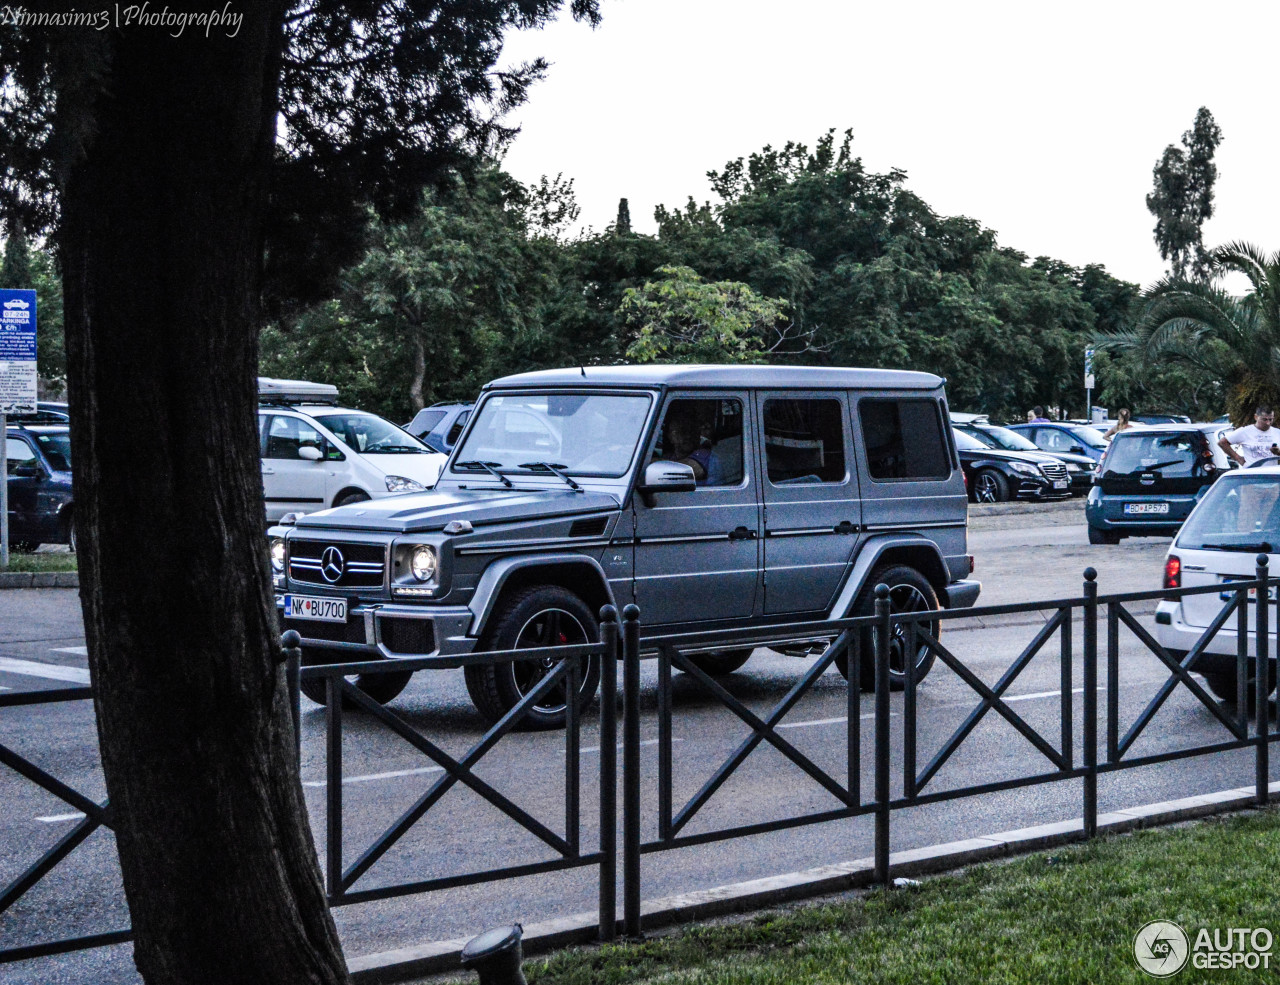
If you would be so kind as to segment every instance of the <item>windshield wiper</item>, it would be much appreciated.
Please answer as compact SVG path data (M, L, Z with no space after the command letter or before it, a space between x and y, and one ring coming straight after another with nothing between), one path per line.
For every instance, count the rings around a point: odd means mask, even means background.
M479 468L484 470L502 482L505 487L510 488L514 488L512 482L504 475L497 471L497 467L502 463L473 460L474 461L461 462L455 463L454 468L472 469Z
M1273 552L1273 546L1270 542L1260 541L1261 542L1234 544L1202 544L1199 549L1216 550L1235 552L1256 553L1264 553L1269 554Z
M1150 471L1155 471L1172 465L1187 464L1185 459L1177 459L1158 463L1148 466L1142 466L1125 474L1131 476Z
M556 475L567 483L574 491L582 492L581 486L562 470L567 468L564 464L541 462L519 464L519 468L535 471L544 470Z
M400 445L389 445L375 449L373 453L426 453L425 450L416 446Z

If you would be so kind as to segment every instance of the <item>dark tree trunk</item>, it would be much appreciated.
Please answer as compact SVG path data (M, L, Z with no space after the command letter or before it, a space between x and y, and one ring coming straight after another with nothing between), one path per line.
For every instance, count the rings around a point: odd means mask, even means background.
M410 387L411 406L415 414L425 406L424 389L425 376L426 372L425 347L423 335L424 329L420 326L416 326L411 336L414 358L414 373Z
M256 314L267 184L273 150L282 29L281 3L237 4L245 19L234 40L189 27L178 39L161 29L129 28L109 37L100 92L84 113L90 126L84 152L69 168L64 189L62 239L82 601L106 782L136 942L135 963L150 983L327 983L348 981L341 950L325 900L299 781L267 566L255 419Z

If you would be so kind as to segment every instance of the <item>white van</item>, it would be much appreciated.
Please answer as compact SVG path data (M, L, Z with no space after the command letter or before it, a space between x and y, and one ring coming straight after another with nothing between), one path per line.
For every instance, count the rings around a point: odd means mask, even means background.
M431 449L409 433L372 413L338 407L338 390L329 384L258 378L260 449L267 521L274 522L288 512L309 513L339 505L432 488L447 457Z

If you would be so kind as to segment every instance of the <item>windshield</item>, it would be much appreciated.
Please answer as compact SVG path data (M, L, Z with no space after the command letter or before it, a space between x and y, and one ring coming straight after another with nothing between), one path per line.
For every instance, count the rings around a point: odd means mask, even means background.
M1098 449L1104 449L1108 446L1102 432L1092 427L1083 426L1070 429L1070 433L1079 440L1086 446Z
M59 434L37 434L37 440L41 450L44 454L52 468L59 471L71 471L71 449L69 432Z
M1271 553L1280 551L1280 476L1273 475L1229 476L1213 485L1185 523L1177 539L1177 546L1188 549L1246 549Z
M569 474L620 477L626 473L634 456L652 402L648 394L623 395L542 393L493 395L481 406L464 442L455 452L451 473L484 473L490 469L505 473L549 474L549 468Z
M1007 428L996 426L985 426L979 429L983 436L990 438L993 442L992 446L1014 451L1038 451L1038 447L1022 435Z
M419 440L400 428L375 415L359 412L344 412L331 414L318 414L313 415L353 451L366 454L424 454L431 453L430 449Z
M976 450L983 450L989 447L995 447L994 441L986 443L979 440L971 434L957 429L953 429L954 436L957 449L973 451Z
M1104 460L1105 472L1112 474L1136 474L1148 469L1160 471L1165 477L1198 475L1206 464L1213 464L1210 452L1201 432L1172 432L1154 433L1146 431L1122 433L1116 436Z

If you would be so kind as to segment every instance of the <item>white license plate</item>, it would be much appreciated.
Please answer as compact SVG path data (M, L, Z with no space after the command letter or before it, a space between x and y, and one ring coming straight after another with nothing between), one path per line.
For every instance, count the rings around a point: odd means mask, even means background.
M347 622L347 600L343 598L330 598L287 595L284 598L284 613L286 618L328 622L343 623Z
M1068 484L1068 480L1062 479L1064 480L1053 480L1053 488L1058 489L1063 489L1067 488Z
M1225 590L1220 593L1220 599L1223 601L1228 601L1235 597L1235 592L1232 590ZM1257 587L1248 589L1248 602L1256 602L1257 598ZM1277 590L1276 586L1271 586L1268 591L1268 601L1276 601L1277 597ZM1232 579L1226 579L1224 583L1229 585Z
M1169 513L1169 504L1167 503L1128 503L1124 505L1124 513L1127 515L1144 514L1165 514Z

